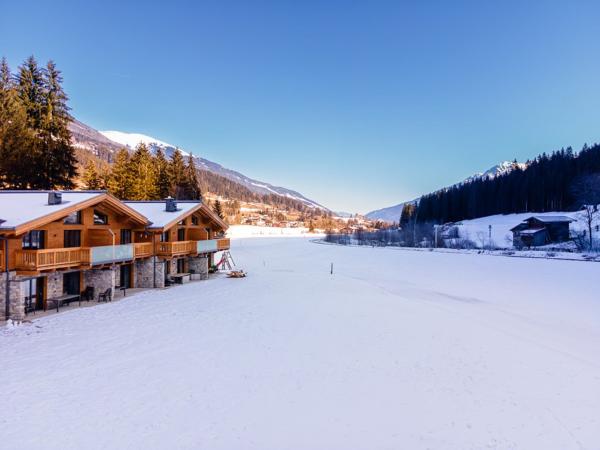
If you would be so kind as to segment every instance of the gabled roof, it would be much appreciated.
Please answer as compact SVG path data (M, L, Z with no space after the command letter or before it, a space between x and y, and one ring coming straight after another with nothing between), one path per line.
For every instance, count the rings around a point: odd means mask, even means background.
M177 210L173 212L166 211L166 201L124 201L124 203L149 219L151 223L147 228L158 230L166 230L191 215L195 212L200 211L212 221L225 230L229 227L209 208L201 201L181 200L177 200Z
M9 231L19 234L62 218L71 213L102 202L108 202L112 207L125 213L135 222L145 225L149 222L145 217L127 206L111 195L104 191L54 191L62 194L62 200L60 204L48 205L48 194L53 191L28 190L26 191L0 191L0 210L3 221L0 225L0 231Z

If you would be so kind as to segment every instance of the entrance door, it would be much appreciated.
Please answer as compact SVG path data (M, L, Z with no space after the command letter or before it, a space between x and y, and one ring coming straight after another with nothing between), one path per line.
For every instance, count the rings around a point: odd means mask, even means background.
M131 264L125 264L120 266L120 287L125 288L131 288L131 268L132 268Z
M80 279L81 273L78 271L74 272L71 272L63 274L63 293L71 295L80 295Z
M179 259L177 259L177 273L185 273L185 259L181 258Z
M24 297L25 313L27 313L43 309L44 280L43 276L38 278L34 278L22 281L21 288Z

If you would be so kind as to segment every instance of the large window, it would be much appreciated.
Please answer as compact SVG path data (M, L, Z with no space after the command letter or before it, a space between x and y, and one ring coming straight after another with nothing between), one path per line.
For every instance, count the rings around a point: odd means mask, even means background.
M64 248L81 247L81 230L64 230Z
M64 220L64 224L81 224L81 211L77 211L68 215Z
M167 231L162 233L161 232L160 238L160 242L169 242L169 234L171 234Z
M107 225L108 223L108 216L105 214L97 210L94 210L94 224L97 225Z
M191 219L192 226L193 225L197 226L199 223L198 217L197 216L192 216Z
M45 246L45 231L41 230L33 230L24 235L22 239L22 249L43 249Z

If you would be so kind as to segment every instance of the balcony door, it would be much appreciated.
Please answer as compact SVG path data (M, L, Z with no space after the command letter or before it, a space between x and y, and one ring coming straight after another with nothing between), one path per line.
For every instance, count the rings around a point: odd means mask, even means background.
M131 264L124 264L120 266L120 287L125 288L131 288L131 280L132 268Z
M185 228L179 228L177 231L177 240L180 241L185 241Z
M21 291L24 295L25 309L25 313L27 313L43 309L44 303L44 277L39 277L26 280L21 282Z
M81 230L64 230L64 247L67 248L81 247Z
M120 243L121 245L130 244L132 243L132 231L129 229L121 229L120 236Z

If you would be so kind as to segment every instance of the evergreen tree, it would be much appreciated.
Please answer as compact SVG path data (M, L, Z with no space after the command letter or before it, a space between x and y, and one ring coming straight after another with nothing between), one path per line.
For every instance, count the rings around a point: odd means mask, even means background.
M177 148L172 154L169 166L169 176L171 183L170 196L177 199L183 199L184 195L184 190L185 172L186 168L181 151Z
M171 189L172 183L171 176L169 168L169 163L166 158L161 148L158 148L156 152L154 160L155 164L156 182L156 189L158 198L163 199L167 198L171 193Z
M29 127L28 122L27 112L20 98L5 57L0 61L0 188L10 188L25 189L29 187L29 180L32 175L34 136Z
M94 161L90 159L86 165L85 169L83 174L82 181L86 190L97 190L103 188L103 183Z
M224 219L224 214L223 214L221 202L220 203L219 199L216 199L214 203L213 208L214 212L216 213L219 218Z
M145 144L140 143L136 148L130 160L129 165L130 173L132 178L131 189L131 200L151 200L159 198L158 194L157 183L156 169L154 160L149 150Z
M193 155L190 152L185 170L184 185L184 193L185 199L192 200L201 200L201 194L200 186L198 178L198 173L195 164Z
M44 89L43 94L43 113L41 131L40 135L41 139L37 167L42 169L37 185L43 189L53 189L57 187L69 189L74 186L72 180L77 174L75 151L71 144L71 134L68 127L72 120L67 103L68 98L62 87L62 77L60 72L56 67L53 61L49 61L43 74Z
M128 150L123 148L117 153L108 182L108 190L119 199L130 199L132 192L132 175L130 169L130 158Z

